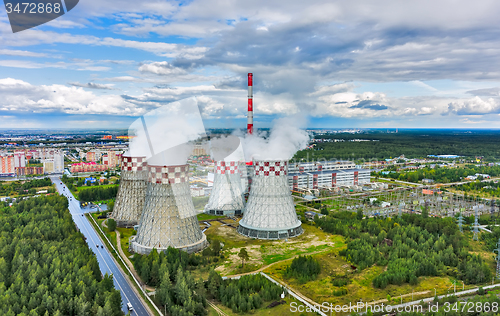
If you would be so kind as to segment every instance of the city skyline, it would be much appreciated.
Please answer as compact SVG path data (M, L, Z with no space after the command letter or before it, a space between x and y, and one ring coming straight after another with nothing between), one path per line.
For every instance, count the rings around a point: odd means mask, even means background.
M0 15L0 116L2 128L36 129L67 128L111 129L126 128L138 117L166 103L193 96L197 98L206 128L244 128L246 120L246 73L254 73L255 128L269 128L276 117L299 113L309 117L308 128L500 128L500 71L496 70L500 46L496 17L500 4L493 1L469 2L441 2L396 3L389 1L360 1L345 3L316 2L306 5L300 2L253 2L249 3L210 1L171 2L161 1L136 2L128 1L104 3L92 0L81 3L66 15L31 30L12 33L5 10Z

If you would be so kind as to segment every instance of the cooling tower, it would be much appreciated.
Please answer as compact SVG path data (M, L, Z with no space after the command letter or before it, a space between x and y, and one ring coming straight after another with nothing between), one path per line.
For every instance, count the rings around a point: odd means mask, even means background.
M116 221L118 226L123 227L129 227L137 224L140 218L144 205L147 177L147 168L146 157L132 157L125 154L122 156L121 165L121 176L120 183L113 211L112 216Z
M301 223L296 214L292 196L288 186L287 171L287 161L255 161L250 194L247 202L242 220L239 223L238 232L243 235L254 238L265 239L283 239L297 236L303 233Z
M216 161L214 171L214 183L210 198L205 208L205 212L209 214L220 215L240 215L244 207L244 203L241 179L238 162L236 161Z
M188 165L168 166L159 166L149 165L148 170L148 177L145 202L136 237L132 240L131 247L133 251L142 254L147 254L154 248L159 251L164 250L171 246L190 253L199 251L207 246L206 236L200 230L190 192L188 181Z

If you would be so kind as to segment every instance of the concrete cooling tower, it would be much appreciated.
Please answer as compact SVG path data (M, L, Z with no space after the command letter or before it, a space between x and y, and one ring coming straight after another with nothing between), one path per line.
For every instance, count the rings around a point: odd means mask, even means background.
M287 174L288 168L287 161L255 161L250 194L244 212L243 218L239 223L238 232L245 236L262 239L284 239L297 236L303 233L301 223L296 214L292 196L288 184Z
M121 167L121 175L120 184L113 211L111 216L116 220L118 226L123 227L130 227L137 224L139 221L144 205L146 191L147 175L148 173L147 168L146 157L131 157L126 154L122 156Z
M242 184L238 161L216 161L214 171L214 180L213 189L211 193L210 198L205 208L205 213L216 215L240 215L244 207L244 201L242 189Z
M188 173L189 165L159 166L152 165L148 166L148 178L145 202L136 237L132 240L131 247L133 251L142 254L147 254L154 248L159 251L164 250L171 246L190 253L199 251L207 246L206 236L200 230L190 192L188 181Z

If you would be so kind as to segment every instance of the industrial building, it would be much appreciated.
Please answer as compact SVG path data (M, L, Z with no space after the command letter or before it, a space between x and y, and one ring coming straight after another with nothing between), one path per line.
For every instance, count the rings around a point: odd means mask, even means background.
M370 170L366 169L357 169L355 163L350 161L324 161L322 162L317 162L295 163L290 164L288 176L288 182L289 188L293 190L300 188L308 189L331 188L346 186L361 185L370 183Z
M341 170L356 169L355 163L351 161L320 161L316 162L309 162L291 163L289 166L289 174L305 172L325 171L332 170Z
M348 186L370 184L370 170L366 169L347 169L345 170L328 170L293 173L289 173L288 178L288 184L290 189L294 190L298 188L316 189L323 188L333 188L343 186Z
M263 239L285 239L297 236L303 233L301 223L296 214L292 196L288 186L287 177L288 161L255 161L253 171L252 183L248 200L245 208L243 218L239 221L238 233L249 237Z
M146 191L146 185L148 173L146 159L146 157L132 157L128 155L122 156L120 184L115 203L112 215L119 227L131 227L138 224L144 206Z
M190 253L200 251L208 245L206 237L200 229L190 192L188 177L189 165L168 166L148 165L148 178L144 206L137 231L137 235L132 239L130 248L135 252L141 254L149 254L154 248L161 252L169 247L173 247Z

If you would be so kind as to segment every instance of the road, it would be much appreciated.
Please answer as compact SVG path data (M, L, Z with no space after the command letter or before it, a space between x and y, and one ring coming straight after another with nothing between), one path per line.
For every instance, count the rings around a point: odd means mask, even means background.
M59 177L51 177L52 182L56 185L57 190L66 197L68 198L70 212L76 225L86 238L90 249L96 254L100 269L103 274L113 275L114 284L116 289L120 290L122 298L122 310L126 315L128 312L126 305L129 301L134 308L130 315L150 316L142 302L126 280L126 276L122 273L114 259L106 247L102 248L103 243L94 229L86 217L84 216L85 210L80 208L80 204L65 185L61 182Z

